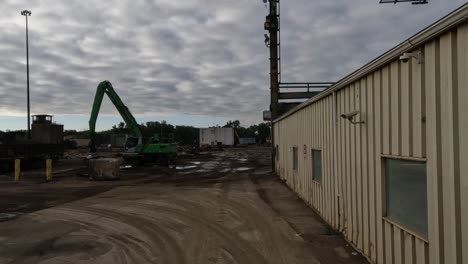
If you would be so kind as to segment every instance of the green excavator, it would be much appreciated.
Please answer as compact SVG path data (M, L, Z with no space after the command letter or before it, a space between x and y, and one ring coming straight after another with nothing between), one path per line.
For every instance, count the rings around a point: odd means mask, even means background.
M129 110L124 104L113 88L111 83L108 81L103 81L98 85L89 122L90 134L90 152L96 152L96 148L95 144L96 140L96 135L95 128L98 115L104 95L106 93L122 117L127 127L134 133L134 137L128 137L125 144L125 152L122 153L123 157L126 162L134 165L146 162L154 162L160 164L169 165L174 163L177 152L176 144L172 143L162 143L158 135L145 139L142 134L141 128Z

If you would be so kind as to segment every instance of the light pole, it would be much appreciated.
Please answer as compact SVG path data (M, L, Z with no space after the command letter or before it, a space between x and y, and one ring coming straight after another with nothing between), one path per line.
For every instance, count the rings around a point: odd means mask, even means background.
M26 47L27 67L27 125L28 139L31 139L30 120L30 101L29 82L29 58L28 39L28 16L32 15L31 14L31 11L27 10L23 10L20 14L26 17Z
M264 4L269 3L269 13L266 17L264 25L264 29L270 34L265 34L265 45L270 49L270 110L268 114L269 119L265 119L264 115L264 121L270 121L271 131L272 163L272 171L275 172L275 154L276 156L275 150L274 133L272 121L279 116L279 93L280 73L279 44L279 37L280 39L279 30L279 16L280 0L263 0Z

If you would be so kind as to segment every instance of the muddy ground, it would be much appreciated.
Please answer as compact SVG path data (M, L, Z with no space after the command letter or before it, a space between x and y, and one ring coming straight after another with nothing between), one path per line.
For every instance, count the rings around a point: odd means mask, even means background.
M0 176L0 263L213 263L368 263L365 259L354 251L339 235L325 225L316 214L281 181L271 173L271 161L268 148L253 147L227 149L221 151L181 157L176 168L165 168L149 165L137 168L124 169L120 181L90 181L86 176L83 159L77 158L64 161L55 166L54 181L45 183L44 171L38 170L25 172L20 183L13 183L10 175Z

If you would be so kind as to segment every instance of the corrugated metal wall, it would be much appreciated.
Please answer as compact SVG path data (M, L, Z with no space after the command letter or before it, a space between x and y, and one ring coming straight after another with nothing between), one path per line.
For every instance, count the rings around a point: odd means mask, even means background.
M424 64L418 64L414 59L407 63L403 63L396 59L346 86L274 123L274 141L278 148L277 173L311 206L331 225L337 229L372 261L378 263L468 263L468 24L466 22L434 38L420 46L424 54ZM382 159L386 157L405 157L417 160L427 161L428 218L429 230L426 239L383 218L383 171ZM311 149L322 149L322 166L323 174L321 183L312 181L312 168ZM358 109L366 123L354 125L339 115ZM299 164L297 172L292 169L293 158L292 149L296 145L299 150Z

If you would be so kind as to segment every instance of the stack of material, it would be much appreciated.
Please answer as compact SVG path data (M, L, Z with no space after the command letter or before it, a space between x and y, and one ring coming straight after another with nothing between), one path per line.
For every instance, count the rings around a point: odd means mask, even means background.
M89 159L89 175L91 179L96 180L115 180L119 179L120 173L120 167L123 161L119 158L100 158L96 159Z

